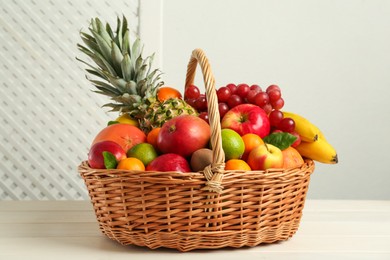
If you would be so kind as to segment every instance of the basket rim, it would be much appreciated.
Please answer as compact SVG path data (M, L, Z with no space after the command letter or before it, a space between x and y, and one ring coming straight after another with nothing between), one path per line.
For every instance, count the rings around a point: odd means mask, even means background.
M83 178L136 178L143 179L147 178L152 179L172 179L178 180L205 179L206 178L203 171L193 172L174 172L165 171L167 172L149 171L140 171L117 169L95 169L90 167L87 161L83 161L78 167L78 171ZM244 178L284 178L292 174L306 175L307 173L312 174L314 170L315 164L313 160L309 159L305 159L303 164L301 166L290 168L272 168L265 170L248 171L238 170L224 170L223 173L225 177L223 178L228 180L240 176Z

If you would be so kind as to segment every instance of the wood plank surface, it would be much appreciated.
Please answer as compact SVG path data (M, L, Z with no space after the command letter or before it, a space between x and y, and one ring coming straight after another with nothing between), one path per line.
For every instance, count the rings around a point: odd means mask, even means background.
M141 259L145 260L159 258L174 260L179 259L239 259L374 259L390 259L390 201L332 201L310 200L306 202L300 226L296 234L287 241L250 248L209 250L199 250L183 253L168 249L159 249L155 250L134 246L123 246L101 234L90 201L6 201L0 202L0 259L76 259Z

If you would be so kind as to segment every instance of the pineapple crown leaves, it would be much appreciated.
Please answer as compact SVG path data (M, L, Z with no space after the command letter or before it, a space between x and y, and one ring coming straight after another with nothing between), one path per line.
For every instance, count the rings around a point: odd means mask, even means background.
M78 49L92 59L95 65L89 63L78 58L75 58L89 67L85 70L88 74L96 77L98 79L93 79L86 76L89 81L98 89L94 92L108 96L117 103L109 103L103 106L109 107L114 111L131 112L138 113L138 110L143 103L149 103L156 96L157 88L164 84L160 79L161 73L158 69L152 70L152 63L154 58L154 54L144 59L142 58L143 46L138 37L131 45L127 20L123 15L122 21L117 16L117 25L115 33L107 22L106 26L97 18L92 19L89 28L90 34L84 32L80 32L81 39L85 45L77 44Z

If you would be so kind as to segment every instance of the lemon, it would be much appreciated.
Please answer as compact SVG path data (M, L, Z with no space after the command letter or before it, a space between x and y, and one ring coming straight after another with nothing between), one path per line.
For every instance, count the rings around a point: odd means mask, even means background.
M158 156L158 155L155 149L152 144L146 143L139 143L127 151L127 157L133 157L139 159L146 166Z
M138 128L139 124L138 121L131 117L128 113L125 113L123 114L114 120L120 123L129 124L135 126L137 126Z
M222 141L222 145L225 155L225 157L226 161L232 159L240 159L243 154L245 150L245 146L244 142L242 138L238 133L233 130L229 129L222 129L221 132Z

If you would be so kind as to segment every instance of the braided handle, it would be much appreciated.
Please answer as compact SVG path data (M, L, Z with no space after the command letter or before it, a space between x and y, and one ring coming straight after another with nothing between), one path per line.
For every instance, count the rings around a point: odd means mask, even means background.
M213 155L212 164L205 168L203 172L207 180L208 180L204 189L215 192L221 193L223 188L221 184L223 177L225 163L225 155L222 147L221 132L220 118L218 106L218 100L215 88L215 80L210 67L209 62L203 50L199 49L195 49L192 53L187 69L185 88L194 83L195 74L197 66L199 63L202 73L205 86L208 109L209 120L211 131L211 147L213 151Z

